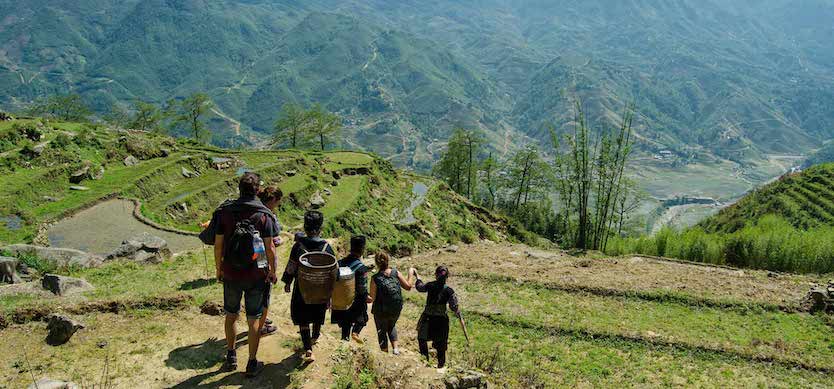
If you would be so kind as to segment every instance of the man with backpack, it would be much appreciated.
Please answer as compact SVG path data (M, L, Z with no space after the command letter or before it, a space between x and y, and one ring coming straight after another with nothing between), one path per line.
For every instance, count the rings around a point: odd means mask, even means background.
M279 235L280 230L270 210L264 206L257 197L260 187L260 177L252 172L243 174L239 182L240 197L232 202L223 204L216 212L207 231L215 231L214 249L217 278L224 286L225 333L227 344L226 369L237 369L237 360L235 345L237 336L236 323L241 307L241 298L243 298L248 327L249 360L246 367L246 375L253 378L263 370L264 364L256 359L260 339L259 320L263 313L267 284L277 282L275 249L273 238Z

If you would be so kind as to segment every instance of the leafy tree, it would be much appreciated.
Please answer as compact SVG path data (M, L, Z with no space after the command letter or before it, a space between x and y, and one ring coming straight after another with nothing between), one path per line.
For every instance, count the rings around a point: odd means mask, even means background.
M164 112L160 108L153 104L137 100L134 104L134 113L129 122L128 126L133 129L143 131L160 133L165 131L164 126L162 126L162 122L165 116Z
M202 121L202 117L206 112L210 110L213 104L208 95L204 93L195 93L178 104L178 111L174 120L175 124L184 124L195 141L200 142L202 138L206 136L208 131L205 125Z
M124 108L123 104L118 103L112 104L107 114L103 118L106 123L112 126L119 128L125 128L129 127L131 114Z
M92 112L79 95L75 94L68 94L66 95L57 95L51 96L46 99L41 99L37 101L28 109L28 114L38 116L46 116L63 121L86 121Z
M484 184L484 192L481 203L491 209L495 208L498 195L498 182L500 167L496 159L494 158L492 153L490 153L487 159L481 164L480 170L483 178L482 180Z
M460 129L456 129L449 140L447 147L435 169L434 173L438 177L442 179L455 191L471 199L476 192L477 186L478 163L475 159L478 155L481 142L480 136L475 131Z
M309 137L312 117L308 111L298 104L294 103L288 103L283 106L278 119L276 120L274 128L274 144L286 144L293 148L297 148L300 142Z
M517 151L510 160L508 164L504 179L504 186L512 195L511 201L508 205L508 209L512 215L517 212L521 206L527 204L531 199L534 200L543 193L550 189L550 170L548 166L541 157L536 146L529 145L524 148Z
M307 114L309 118L309 122L310 134L318 138L320 142L320 148L323 152L326 147L326 139L337 135L341 129L342 125L342 120L340 116L324 109L320 104L316 104Z

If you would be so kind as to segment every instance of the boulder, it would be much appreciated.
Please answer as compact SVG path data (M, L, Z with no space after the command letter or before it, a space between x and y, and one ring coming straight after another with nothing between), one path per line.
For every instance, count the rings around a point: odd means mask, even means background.
M298 174L297 170L289 170L284 173L289 177L292 177Z
M162 157L166 157L170 156L171 152L171 150L166 148L161 148L160 151L160 153Z
M86 165L81 168L77 170L70 175L69 181L74 184L78 184L89 178L90 178L90 165Z
M324 207L326 204L326 202L322 196L320 192L316 192L310 199L310 204L312 208L316 209Z
M28 255L33 255L48 261L60 268L72 266L76 266L84 268L99 267L103 262L103 258L97 255L73 249L45 247L26 244L13 244L5 247L2 249L13 256Z
M195 172L188 169L184 167L181 168L181 173L183 177L188 178L193 178L198 177L201 175L197 172Z
M330 185L334 187L338 186L339 184L339 182L335 180L331 182Z
M446 389L467 389L476 388L474 389L488 388L489 385L485 374L474 371L467 371L447 376L445 380Z
M91 290L94 288L90 283L85 280L76 278L51 274L45 274L42 280L42 284L43 288L59 296L64 296L75 293Z
M327 196L331 196L332 195L332 191L329 189L326 188L321 191Z
M88 191L89 189L88 187L82 186L74 185L69 187L69 189L75 191Z
M49 196L42 196L42 199L47 202L55 202L59 201L59 199L55 197Z
M44 378L28 386L28 389L79 389L80 386L72 382L68 382L64 381L54 380L48 378Z
M451 245L445 248L446 251L452 253L456 253L459 249L460 248L456 245Z
M332 177L336 180L340 179L341 177L341 173L337 171L333 171L332 173Z
M105 170L103 166L99 166L98 168L93 170L94 171L90 174L90 178L94 180L99 180L103 178L104 176Z
M121 246L106 256L106 260L123 259L127 259L144 263L160 263L165 260L170 258L172 254L166 240L146 233L134 237L123 241Z
M4 257L0 256L0 283L9 283L13 284L22 282L21 278L17 273L17 269L19 265L18 259L9 257Z
M210 162L213 168L217 170L222 170L230 168L233 166L234 162L231 158L217 157L211 157Z
M54 346L58 346L67 343L70 339L79 329L83 329L84 325L66 316L52 314L49 318L47 327L48 333L46 340L47 344Z
M135 157L132 155L128 155L123 161L124 165L127 166L135 166L139 164L139 160Z
M40 156L45 151L46 145L44 144L38 144L32 148L32 152L37 156Z

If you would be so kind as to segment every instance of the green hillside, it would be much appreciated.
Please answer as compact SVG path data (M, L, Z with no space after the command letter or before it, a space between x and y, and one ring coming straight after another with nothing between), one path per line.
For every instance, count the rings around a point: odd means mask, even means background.
M395 169L390 163L369 154L350 152L311 153L298 151L236 151L198 145L189 141L139 132L107 129L82 124L50 122L36 119L0 123L0 242L34 241L45 244L47 225L114 196L138 200L144 217L165 227L188 231L198 231L198 223L207 220L216 205L237 195L237 179L243 171L257 171L266 184L278 185L286 195L277 213L282 223L290 230L297 229L312 199L318 193L326 202L322 208L327 220L325 231L329 236L343 237L356 233L368 234L374 246L400 254L460 241L472 241L483 238L502 240L525 239L526 233L509 227L507 221L468 202L427 177L408 175ZM424 198L415 198L411 191L415 182L425 183L430 189ZM406 208L413 208L413 222L401 223Z
M700 223L701 227L711 232L734 232L750 225L755 225L765 215L776 215L788 220L795 228L806 229L834 225L834 164L828 163L814 166L799 173L786 175L774 182L754 191L736 203Z
M37 97L60 92L79 92L102 114L113 104L140 98L158 102L207 90L219 109L212 123L216 143L226 145L257 142L257 135L269 131L280 106L287 102L320 103L344 116L347 127L345 144L381 154L401 166L429 167L449 130L459 125L483 130L500 153L525 140L524 135L544 138L549 122L561 127L572 120L570 97L582 97L600 125L617 118L625 103L634 102L639 110L639 148L648 154L668 149L688 163L731 161L753 182L774 175L778 167L770 166L769 155L803 155L833 135L834 49L829 26L834 7L829 1L685 1L643 0L611 3L599 0L578 3L570 1L334 1L138 1L86 0L69 3L51 0L0 1L0 108L18 110ZM243 123L242 136L232 136L230 119ZM719 194L730 198L741 193Z

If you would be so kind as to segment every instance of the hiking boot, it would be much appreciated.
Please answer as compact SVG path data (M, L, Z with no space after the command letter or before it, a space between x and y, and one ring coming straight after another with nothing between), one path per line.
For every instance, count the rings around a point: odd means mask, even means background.
M227 350L226 359L224 363L223 369L226 370L236 370L238 367L236 352L237 351L231 350Z
M245 375L246 377L251 378L256 376L262 372L265 366L263 362L260 362L256 360L249 360L247 364Z
M358 333L352 333L351 336L351 338L359 344L364 344L364 340L361 339Z

